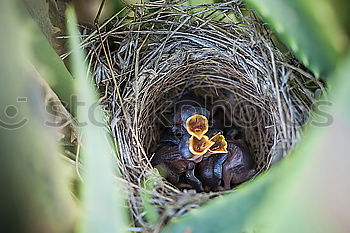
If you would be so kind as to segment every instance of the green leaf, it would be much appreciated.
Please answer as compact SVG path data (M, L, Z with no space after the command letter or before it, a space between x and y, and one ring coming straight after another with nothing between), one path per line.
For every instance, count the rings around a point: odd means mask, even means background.
M321 126L319 119L315 117L311 120L308 130L300 144L293 154L290 169L281 171L281 175L285 180L279 180L271 191L269 198L265 200L263 205L256 213L250 224L257 225L264 225L264 229L259 231L272 233L283 232L298 232L302 233L315 232L325 233L338 232L348 232L349 226L348 219L350 215L349 209L350 205L349 199L350 193L350 182L347 175L349 170L348 165L350 161L348 150L348 143L350 124L350 110L348 102L350 98L349 87L350 89L350 81L348 77L350 70L350 55L346 60L339 64L339 68L332 76L330 87L330 98L325 102L323 101L322 117L328 124ZM295 177L288 176L292 168L294 171Z
M35 65L38 71L45 79L49 85L58 96L65 106L70 113L75 116L76 113L74 111L75 107L71 99L74 94L74 81L72 76L66 67L61 58L57 55L56 51L52 48L45 36L44 36L36 25L34 25L31 28L33 37L32 38L32 44L31 48L33 52L34 58L33 62Z
M308 68L314 72L316 76L326 77L334 71L337 63L342 58L346 51L347 39L337 20L334 9L328 0L321 0L316 2L311 0L246 0L247 3L251 5L280 37L282 40Z
M120 183L118 183L115 177L117 173L117 164L115 160L115 148L112 148L108 140L109 136L105 127L103 111L97 101L97 95L87 71L84 61L84 56L80 46L80 35L76 27L76 20L73 9L67 9L68 24L67 25L70 37L69 41L72 52L71 58L73 70L73 74L75 78L75 88L79 102L83 103L77 110L77 117L81 127L83 151L82 152L83 177L82 194L82 206L83 208L80 232L87 233L117 233L126 231L126 210L122 204L123 197Z
M51 45L46 37L40 29L37 24L30 15L21 1L17 5L17 9L21 14L21 18L26 21L26 29L30 31L25 39L30 43L29 49L31 50L31 62L35 67L36 69L62 101L71 114L75 115L74 108L72 101L73 91L73 78L63 62ZM49 19L43 19L41 23L44 31L52 30L52 25L48 23ZM32 11L42 11L40 4L30 6ZM42 16L38 16L38 20L44 17L44 12ZM36 6L39 9L35 9ZM48 11L46 16L48 17ZM46 36L52 36L51 34ZM45 23L49 25L44 25Z
M25 21L20 16L17 1L5 0L0 2L0 22L1 38L0 49L1 53L0 66L1 74L0 97L0 146L1 150L0 175L0 216L1 220L0 232L33 233L42 233L46 232L57 233L72 232L76 211L69 188L69 170L58 157L58 150L52 129L44 125L45 121L49 119L44 109L45 103L42 93L41 78L31 63L32 56L29 42L27 38L31 36Z
M317 116L312 118L304 136L298 146L292 154L267 172L229 194L211 201L206 205L194 210L187 214L171 221L162 232L225 232L236 233L246 232L277 233L281 232L290 233L298 232L299 233L318 232L322 233L347 232L350 226L346 219L350 216L349 210L350 182L348 178L348 165L350 161L348 154L348 142L350 126L350 109L348 103L350 96L349 90L350 84L348 77L350 70L350 55L332 77L330 85L330 99L323 102L321 117L327 121L322 127ZM342 220L338 218L344 216Z
M271 176L264 179L259 178L253 182L255 183L249 183L241 187L231 194L211 201L205 205L197 209L191 210L190 213L171 221L171 224L166 227L162 232L166 233L170 232L177 233L189 232L193 233L198 232L203 233L222 232L220 233L229 232L244 232L248 220L248 216L258 207L266 196L268 189L271 185L272 180Z

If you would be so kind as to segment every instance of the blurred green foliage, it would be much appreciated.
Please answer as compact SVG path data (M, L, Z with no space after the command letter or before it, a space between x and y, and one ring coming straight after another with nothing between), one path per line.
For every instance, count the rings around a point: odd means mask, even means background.
M350 2L347 0L328 0L330 6L333 8L337 18L339 19L339 21L347 34L348 38L350 37L350 16L349 12L350 8ZM348 47L349 49L349 44Z
M1 80L0 91L1 95L0 102L0 146L1 150L0 173L0 217L1 221L0 232L17 233L24 232L31 233L60 233L72 231L76 212L76 207L70 194L69 185L69 170L58 157L58 149L55 143L53 130L48 128L43 124L49 119L44 110L44 98L40 75L32 64L31 50L29 41L30 33L27 27L22 27L27 23L21 16L17 10L20 6L14 1L6 0L0 2L0 19L1 41L0 45L1 57L0 64Z
M324 78L330 75L335 70L337 63L345 56L348 42L346 35L339 24L339 20L336 16L335 10L328 0L321 0L316 2L311 0L246 0L269 25L280 37L282 40L308 68L314 72L316 76Z
M82 217L80 225L80 232L85 233L112 233L126 232L126 227L127 223L126 216L127 211L123 208L123 198L121 185L116 181L115 177L117 174L116 170L115 149L111 147L108 139L111 135L107 131L105 123L105 117L98 101L97 94L84 62L85 56L80 48L80 35L77 28L77 22L74 14L74 10L71 7L67 12L69 39L72 56L73 75L76 79L74 85L78 100L84 104L77 109L77 113L78 121L81 126L81 135L83 148L81 153L83 169L82 175L83 179L82 188Z
M30 47L33 51L31 53L33 57L32 63L33 62L37 68L39 73L41 73L50 86L60 98L62 102L70 113L75 116L75 106L72 106L71 96L74 94L73 87L73 78L63 62L42 34L37 26L33 24L33 27L27 27L31 29L31 34L33 37L31 41L32 43Z
M60 98L68 110L75 116L74 107L76 106L72 106L71 96L73 95L73 78L63 62L58 55L52 45L56 43L57 41L50 38L50 42L48 41L48 37L53 37L52 31L54 26L49 21L47 22L42 18L48 17L50 10L44 11L46 6L42 6L40 9L34 10L35 6L45 3L45 0L41 0L31 7L34 14L36 12L36 22L31 16L23 4L17 4L17 11L19 11L21 16L26 22L26 30L28 30L26 38L29 43L28 48L32 50L29 54L31 57L31 61L41 75ZM34 0L25 0L26 5L33 4ZM40 27L35 23L41 20Z

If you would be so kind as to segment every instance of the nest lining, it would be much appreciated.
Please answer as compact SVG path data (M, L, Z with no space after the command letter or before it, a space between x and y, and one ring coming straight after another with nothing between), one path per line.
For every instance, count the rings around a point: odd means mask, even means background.
M135 225L155 230L169 217L181 215L189 209L200 205L220 193L197 193L186 190L180 190L163 179L155 179L154 189L146 191L143 187L143 181L155 172L150 163L151 153L158 141L163 128L161 115L171 112L174 104L184 92L189 90L204 98L208 98L225 109L225 116L230 124L241 129L249 147L253 152L257 170L261 172L269 168L275 162L284 157L299 138L301 127L308 118L308 114L315 99L314 95L315 89L323 90L322 84L315 78L300 68L298 63L292 59L287 60L272 44L263 24L250 12L248 17L242 14L243 3L233 1L222 4L206 5L199 9L179 4L149 3L133 7L135 17L131 19L126 16L122 19L114 17L86 38L83 44L88 51L90 67L94 74L95 81L104 94L103 101L111 115L111 128L118 144L120 154L118 165L127 188L130 209ZM162 215L156 225L149 224L144 217L144 209L140 196L141 192L150 192L153 196L152 202ZM231 19L233 14L240 23L235 22Z

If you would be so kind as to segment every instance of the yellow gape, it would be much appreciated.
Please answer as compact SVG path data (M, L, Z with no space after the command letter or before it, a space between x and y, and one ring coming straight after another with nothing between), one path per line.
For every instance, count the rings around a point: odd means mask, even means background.
M197 139L196 137L192 136L191 137L189 140L189 148L192 154L195 155L203 155L208 151L210 147L214 145L215 142L211 141L210 141L208 137L204 135L201 139Z
M197 114L195 114L187 119L186 121L186 125L185 125L187 132L191 135L195 137L199 140L201 140L203 136L207 133L209 127L208 120L205 116Z
M210 152L215 153L227 153L227 141L226 141L224 136L220 133L215 135L211 138L210 137L210 141L214 142L214 143L209 149Z

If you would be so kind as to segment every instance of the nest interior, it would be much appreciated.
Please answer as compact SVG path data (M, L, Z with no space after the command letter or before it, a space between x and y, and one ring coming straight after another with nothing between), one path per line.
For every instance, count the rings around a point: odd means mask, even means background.
M282 54L272 43L269 32L265 27L245 5L236 0L224 3L194 7L181 3L168 4L157 2L136 5L131 9L125 9L124 17L115 16L85 37L83 44L88 52L88 60L97 85L104 95L102 99L111 117L110 125L119 148L118 166L127 189L131 215L135 225L155 229L171 217L180 215L222 193L196 193L192 191L178 189L163 179L153 179L155 172L150 163L153 149L157 143L164 126L162 117L171 112L175 103L187 89L210 101L213 108L217 106L225 109L225 117L231 125L241 129L256 162L256 169L261 172L267 169L274 163L284 157L299 138L302 125L306 122L317 91L323 91L322 83L305 71L293 57ZM159 212L161 217L155 225L149 224L144 216L144 206L141 197L141 192L149 192L153 197L151 201ZM146 189L144 185L145 180L152 182L152 189Z

